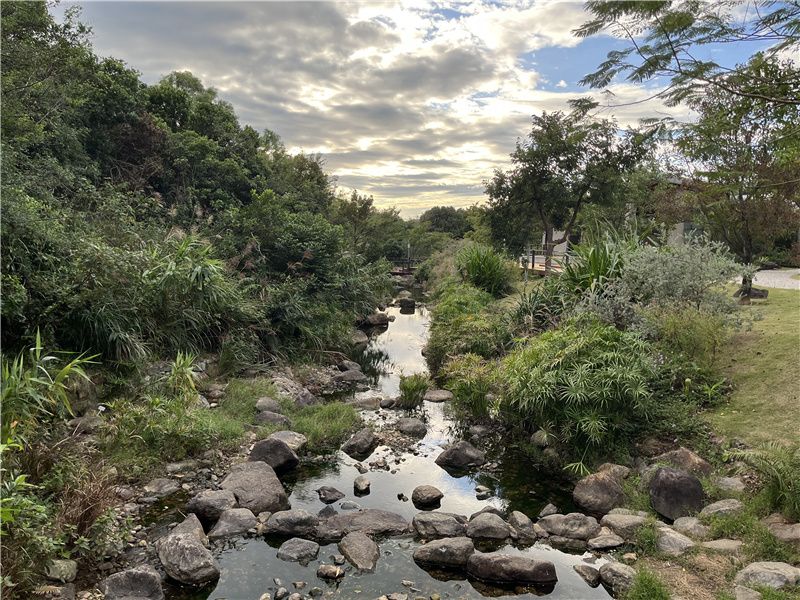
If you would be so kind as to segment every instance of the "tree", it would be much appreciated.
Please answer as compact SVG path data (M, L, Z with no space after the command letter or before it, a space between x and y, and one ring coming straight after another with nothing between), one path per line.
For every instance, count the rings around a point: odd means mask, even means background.
M585 37L606 31L629 42L627 49L611 51L595 72L586 76L580 83L596 88L607 88L617 76L624 75L627 80L636 83L663 78L669 79L669 85L657 95L673 106L687 99L699 99L709 89L777 104L800 105L800 97L785 94L768 77L769 73L751 74L749 81L729 78L731 69L714 61L714 48L730 44L752 43L754 52L767 45L766 60L775 60L783 53L796 52L800 43L800 3L769 0L733 0L726 2L709 2L705 0L638 0L623 2L615 0L589 0L585 6L595 17L575 30L576 36Z
M486 186L491 212L501 215L514 215L516 226L539 223L545 232L546 271L550 270L553 247L567 240L574 227L582 207L588 204L603 205L613 199L625 173L633 169L647 153L647 138L631 131L621 135L613 121L592 119L584 112L568 113L556 112L533 117L532 129L526 140L517 142L516 150L510 155L514 167L508 172L496 171L493 178ZM556 229L562 232L559 238L554 237Z
M723 88L715 88L704 98L691 103L700 116L697 122L684 128L677 143L688 161L686 171L692 183L686 196L697 219L711 236L726 243L742 262L750 263L771 251L777 239L797 229L800 223L800 105L776 103L749 95L732 95ZM757 80L769 79L783 84L776 88L778 94L800 97L800 83L794 78L795 68L790 62L779 63L757 54L745 68L728 76L731 85L744 90L749 90L748 73L757 73Z
M470 225L465 210L449 206L436 206L425 211L420 217L420 222L427 224L430 231L450 234L454 238L462 238L470 229Z

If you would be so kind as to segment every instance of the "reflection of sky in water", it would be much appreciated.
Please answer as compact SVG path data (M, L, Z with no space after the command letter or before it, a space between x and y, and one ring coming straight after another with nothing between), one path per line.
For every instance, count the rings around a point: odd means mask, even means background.
M411 502L398 500L398 493L410 498L415 487L422 484L434 485L444 493L439 511L469 515L489 505L521 510L533 517L545 503L551 500L569 509L569 499L558 486L560 482L552 482L510 452L497 456L502 468L495 475L484 473L453 476L433 462L444 445L455 438L453 422L447 416L448 404L426 403L421 412L415 413L428 424L428 433L412 450L398 455L381 445L363 464L384 457L393 473L384 469L366 473L371 482L371 493L361 497L354 496L353 481L360 473L355 466L357 461L340 452L337 460L324 465L305 466L284 480L292 507L316 513L323 507L315 490L324 485L334 486L347 496L332 506L343 513L342 502L356 502L361 508L380 508L398 513L411 520L418 511ZM411 556L416 543L409 537L381 541L382 555L375 573L359 575L350 571L338 586L318 580L315 575L317 566L339 552L334 544L323 547L318 559L306 567L277 559L276 549L262 539L239 540L234 548L224 551L219 558L223 574L214 590L185 595L172 593L171 598L209 598L217 600L257 600L263 593L277 590L272 578L278 577L291 592L292 581L307 581L305 592L317 585L337 598L372 598L395 591L409 593L410 598L438 593L444 598L481 598L491 592L452 573L449 580L441 581L417 566ZM410 374L426 370L421 351L426 339L429 316L421 306L413 315L402 315L395 307L386 310L397 318L385 332L373 336L366 354L371 354L373 364L384 370L377 376L376 387L389 396L398 394L399 374ZM522 550L509 546L502 549L503 553L524 554L553 561L560 581L548 597L555 599L600 599L609 597L602 588L592 589L571 569L582 558L539 545ZM380 427L404 415L401 411L363 412L364 419ZM474 496L477 483L493 487L497 496L481 501ZM493 590L491 596L531 598L532 594ZM402 586L401 580L411 580L421 592L411 592ZM384 360L374 361L381 354L385 354ZM497 446L503 448L503 440L498 440Z

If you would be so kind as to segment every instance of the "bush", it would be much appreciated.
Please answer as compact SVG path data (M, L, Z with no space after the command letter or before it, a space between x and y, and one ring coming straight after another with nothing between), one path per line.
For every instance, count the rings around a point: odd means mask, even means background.
M447 362L442 371L441 375L445 382L445 387L455 395L451 406L461 415L477 419L484 419L490 416L491 403L487 396L492 390L495 384L497 365L474 354L466 354L454 358Z
M541 332L556 326L565 312L571 307L573 300L559 276L552 276L546 278L536 285L529 291L521 293L519 299L509 315L510 330L516 335L527 336Z
M566 323L560 329L546 332L532 339L511 353L503 360L500 378L503 383L503 408L531 431L535 425L554 435L565 444L576 448L597 449L611 442L626 439L649 418L651 410L651 396L650 383L655 373L650 346L635 334L623 332L592 319L585 318Z
M503 296L512 290L514 282L519 279L519 275L513 263L509 261L503 256L488 246L473 243L466 246L457 253L455 266L463 282L469 282L476 287L496 297Z
M741 539L744 543L742 555L749 562L758 560L794 563L800 560L800 555L788 544L778 540L760 520L750 504L743 513L730 515L717 515L705 519L711 530L712 539L725 538Z
M786 517L795 520L800 519L800 444L787 445L776 442L770 442L757 449L731 450L726 454L733 460L741 460L751 467L757 470L764 481L764 486L762 492L771 510L781 511Z
M309 451L314 453L335 452L359 424L361 420L356 409L351 405L339 401L302 408L289 414L292 424L292 429L304 435L308 438Z
M619 276L627 258L638 247L638 241L633 238L620 238L616 239L610 236L605 236L587 243L578 244L572 247L568 256L568 260L563 269L561 279L568 288L578 293L596 290L603 287L607 282Z
M664 351L674 355L680 355L705 367L709 367L713 364L717 350L729 337L728 323L723 316L691 306L674 306L654 306L642 312L643 322L639 330L649 333L649 337L659 341L659 345Z
M399 385L400 395L397 401L397 407L405 409L413 409L422 405L426 393L429 387L429 381L426 375L422 374L415 374L408 376L401 375Z
M622 597L625 600L670 600L671 596L670 592L668 588L655 573L643 568L638 571L634 579L631 587L626 591Z

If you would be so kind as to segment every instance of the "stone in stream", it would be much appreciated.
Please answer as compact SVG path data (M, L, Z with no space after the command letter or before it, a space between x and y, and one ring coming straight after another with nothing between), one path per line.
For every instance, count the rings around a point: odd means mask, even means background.
M378 546L369 536L360 531L356 531L347 534L338 544L338 549L345 557L357 570L365 572L374 572L380 553Z
M345 359L337 363L337 368L342 372L350 370L363 370L360 364L351 360Z
M365 325L372 327L388 326L390 320L389 315L384 312L376 312L366 317L364 321Z
M452 537L430 541L416 548L413 553L413 561L425 566L449 569L462 569L466 567L469 558L475 551L473 541L467 537Z
M273 432L269 437L269 439L277 439L283 442L292 450L297 454L301 454L305 451L308 441L305 435L292 431L286 430Z
M320 500L325 504L331 504L338 501L345 497L345 494L337 489L330 486L322 486L316 490Z
M436 464L444 468L459 469L463 469L472 466L480 466L486 462L484 453L465 440L460 440L446 448L435 460Z
M303 538L312 537L316 534L319 518L304 510L298 509L294 509L277 512L272 514L266 524L265 532L282 536L305 537Z
M397 421L397 427L400 432L411 437L424 437L427 431L427 428L424 422L417 418L410 417L408 418L402 418Z
M555 514L539 519L538 524L543 528L552 536L556 536L573 539L586 540L599 536L601 528L594 517L584 515L580 513L570 513L566 515Z
M310 540L294 537L284 542L279 548L277 554L277 558L286 561L306 564L312 560L317 558L320 546L315 542Z
M100 590L104 595L105 600L163 600L164 598L160 574L149 565L140 565L111 575L103 580L100 586Z
M181 583L193 586L199 586L219 578L220 570L216 561L206 546L208 541L196 516L192 514L170 532L155 543L158 556L166 573L172 578Z
M400 515L388 511L376 509L365 509L356 511L338 514L321 523L316 534L325 541L338 541L348 533L355 531L360 531L370 536L381 537L401 536L409 533L410 529L408 521Z
M678 449L667 452L654 457L652 462L655 464L667 464L686 472L700 476L706 476L710 474L712 470L712 465L690 450L684 447L679 447Z
M661 467L654 473L649 485L649 492L651 504L656 511L663 516L672 520L698 512L702 507L704 494L701 482L693 475L677 469L666 467Z
M232 491L240 507L249 509L255 514L267 511L272 513L290 508L287 495L280 481L272 468L266 463L259 461L252 461L237 464L232 467L229 474L220 484L221 489Z
M333 381L339 385L348 386L354 386L359 383L363 383L368 381L368 377L360 370L352 369L337 374L333 376Z
M538 516L540 518L560 513L560 509L553 504L549 502L540 512Z
M534 585L547 586L555 584L557 580L555 568L552 562L521 556L500 554L472 553L467 562L467 573L471 576L483 581L498 583L511 583L519 585Z
M630 588L633 583L636 573L635 569L629 566L619 562L608 562L600 567L599 574L604 587L615 597L620 597Z
M359 459L365 458L378 446L378 441L370 428L366 427L356 433L347 441L341 447L342 451L354 458Z
M483 513L468 522L466 532L467 536L474 539L495 540L503 540L511 536L512 531L510 526L499 516L491 513Z
M284 442L275 438L267 438L256 442L250 452L249 457L249 461L261 461L266 463L272 467L276 473L284 473L295 469L299 464L299 458L291 448Z
M172 494L180 490L180 484L175 480L167 478L156 478L146 484L143 489L146 495L161 498Z
M209 539L217 539L245 534L251 529L255 528L257 523L256 517L249 509L243 508L232 508L222 512L217 522L208 535Z
M269 396L265 396L257 399L256 404L256 410L259 412L263 412L267 411L275 413L282 413L282 408L278 400Z
M599 586L600 582L600 574L598 569L585 563L580 563L573 566L573 568L589 586L595 588Z
M412 502L416 508L423 509L439 508L443 494L437 487L429 485L416 486L412 493Z
M526 515L519 511L512 511L508 519L508 523L512 528L520 544L533 544L538 537L534 528L534 525L531 519Z
M743 503L737 499L724 499L706 506L700 511L700 515L710 516L727 515L731 515L739 513L744 509Z
M577 483L573 492L573 499L578 506L593 515L602 516L614 508L621 506L625 500L625 495L619 477L615 475L613 470L609 469L586 476Z
M755 562L748 565L735 576L734 581L737 584L747 586L763 586L775 589L780 589L796 585L800 580L800 569L783 562L766 562Z
M412 525L417 534L421 537L427 539L431 539L447 537L460 537L466 535L467 525L466 517L449 513L431 512L423 512L415 515L412 521Z
M355 330L351 337L351 343L354 348L359 349L363 349L368 345L369 341L369 337L363 331L359 330Z
M430 389L425 393L424 400L430 402L439 403L453 400L453 395L451 391L440 389Z
M319 578L333 580L342 578L345 574L344 570L340 566L325 564L321 564L317 570L317 575Z
M369 479L364 475L358 475L354 480L354 491L355 495L360 496L366 495L370 493L370 488L371 484Z

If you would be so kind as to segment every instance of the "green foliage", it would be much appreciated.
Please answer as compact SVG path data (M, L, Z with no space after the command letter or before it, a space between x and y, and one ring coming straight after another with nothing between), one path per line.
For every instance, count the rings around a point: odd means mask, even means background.
M428 225L430 231L446 233L455 238L462 238L471 229L471 225L467 216L467 210L448 206L436 206L425 211L419 218L420 222Z
M309 451L316 453L334 452L360 424L361 420L356 409L351 405L339 401L302 408L290 414L293 430L303 434L308 438Z
M655 306L642 312L643 322L641 329L649 332L665 351L697 363L705 367L710 367L714 362L717 351L730 336L727 320L721 315L691 306L673 306L663 307Z
M771 510L779 511L789 518L795 520L800 519L800 444L788 445L777 442L769 442L757 448L741 450L728 450L728 456L734 460L739 460L756 469L764 481L763 494Z
M579 293L596 292L601 289L611 280L619 276L622 270L626 258L638 245L635 240L617 240L605 235L604 238L572 246L561 277L566 286Z
M655 373L649 345L635 334L620 331L591 319L567 322L559 329L543 333L511 352L503 361L500 377L503 382L503 408L531 430L535 425L553 434L564 443L575 447L596 450L609 443L629 436L649 418L652 410L651 382Z
M759 560L795 563L800 556L789 544L782 542L775 537L764 524L760 522L751 504L742 514L716 515L706 519L711 531L712 539L725 538L741 539L744 543L742 554L748 562Z
M430 384L427 376L423 374L414 374L410 375L401 375L399 385L400 395L397 401L397 406L404 409L414 409L421 406Z
M635 537L635 544L637 551L644 555L654 555L658 553L658 530L654 518L650 518L637 529Z
M523 291L509 315L510 328L515 335L524 336L532 335L553 328L558 324L565 312L570 310L574 301L570 292L564 285L560 277L547 277L528 291Z
M622 597L626 600L670 600L671 596L669 588L664 583L657 575L648 569L643 568L638 570L631 586Z
M469 244L460 250L456 258L456 268L462 280L496 297L503 296L512 290L513 284L518 278L518 274L514 265L500 254L490 247L478 244Z
M469 353L451 358L444 366L440 374L445 382L445 387L455 395L452 404L457 413L464 417L478 419L484 419L490 416L492 405L488 396L494 388L497 374L497 365L474 354Z

